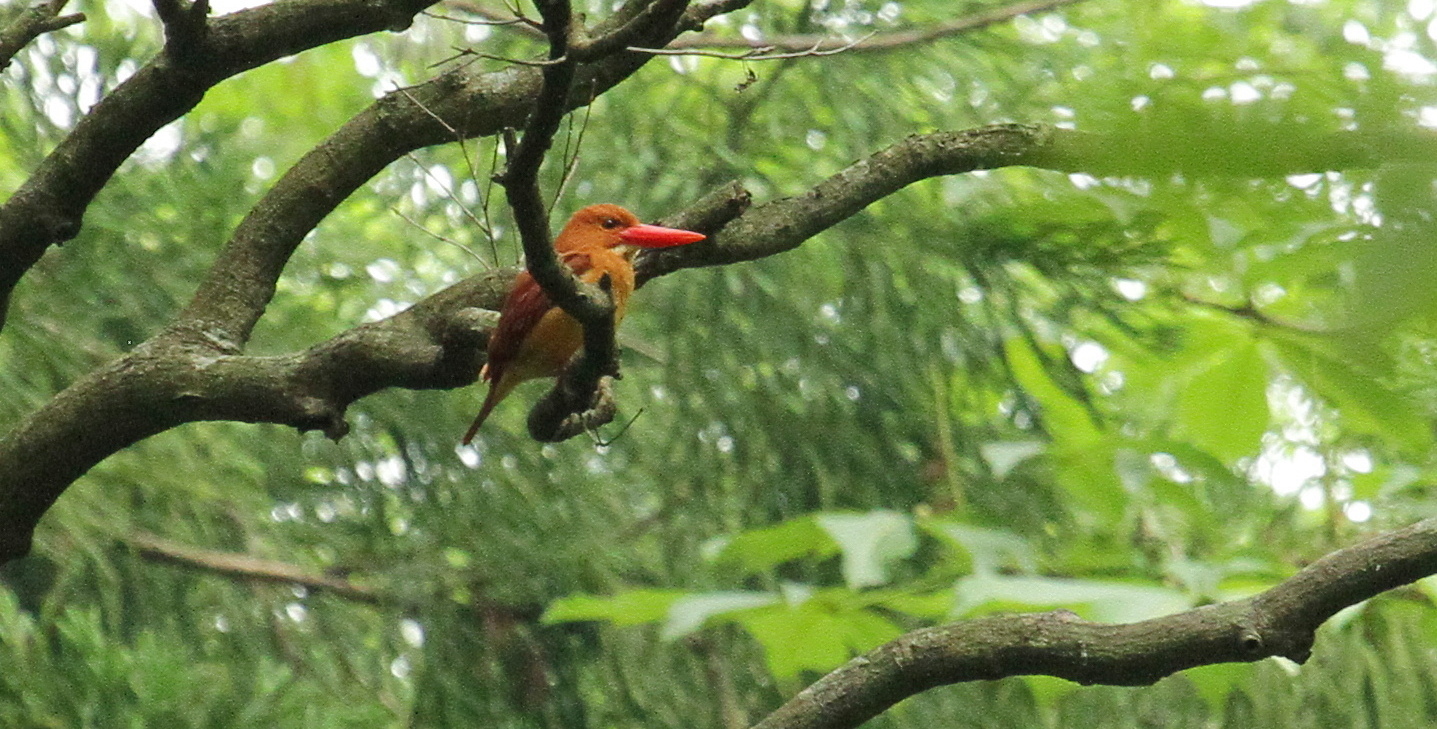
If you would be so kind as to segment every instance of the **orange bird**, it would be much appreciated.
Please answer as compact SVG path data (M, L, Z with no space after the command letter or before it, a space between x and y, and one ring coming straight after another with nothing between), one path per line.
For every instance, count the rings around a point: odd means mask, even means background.
M503 304L497 326L489 339L486 362L479 376L490 384L487 396L462 442L467 445L495 407L519 384L530 379L558 376L583 343L581 324L554 304L526 270L517 275ZM596 285L606 273L610 279L616 326L625 314L628 298L635 287L634 254L641 248L662 248L704 240L704 234L640 223L634 215L618 205L600 204L583 208L573 215L553 243L560 260L584 281Z

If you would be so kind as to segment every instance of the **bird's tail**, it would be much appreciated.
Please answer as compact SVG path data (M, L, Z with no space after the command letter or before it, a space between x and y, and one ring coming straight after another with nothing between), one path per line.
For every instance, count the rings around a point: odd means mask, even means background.
M514 388L518 383L514 378L501 376L490 381L490 388L476 417L462 439L462 444L467 445L471 443L478 430L489 416L497 404L505 398Z

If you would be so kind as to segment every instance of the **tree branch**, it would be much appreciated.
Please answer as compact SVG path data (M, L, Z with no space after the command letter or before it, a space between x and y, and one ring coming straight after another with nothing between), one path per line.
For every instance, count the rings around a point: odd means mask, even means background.
M182 4L182 0L151 0L164 26L166 41L166 53L173 59L180 62L187 62L194 59L203 44L208 31L208 22L209 4L208 0L195 0L187 7Z
M1086 684L1145 685L1187 668L1225 662L1250 662L1278 655L1302 663L1309 657L1317 628L1336 612L1385 591L1437 572L1437 519L1429 519L1400 530L1377 535L1357 545L1331 553L1276 586L1252 598L1221 603L1137 623L1118 625L1088 622L1067 611L987 617L914 631L856 658L803 690L753 729L844 729L858 726L903 699L941 685L1022 675L1050 675Z
M126 159L159 129L191 110L211 87L225 79L286 56L346 38L387 29L406 29L415 14L438 0L295 0L268 4L205 22L200 18L204 33L184 31L180 42L172 29L167 47L182 49L182 63L169 51L156 57L94 106L16 192L0 208L0 327L8 299L16 284L49 247L77 236L85 209ZM185 18L205 5L199 2L186 11L174 11ZM177 20L166 20L167 28L184 24ZM161 5L177 5L179 0L161 0Z
M9 24L0 30L0 73L5 70L16 54L41 35L68 27L87 20L85 14L79 13L64 15L59 14L69 0L47 0L20 11Z
M315 573L288 563L254 557L250 555L198 548L178 543L144 532L133 532L122 537L122 541L133 548L144 558L189 567L195 567L221 575L255 581L301 586L309 590L327 592L343 598L374 605L394 605L402 602L394 596L348 580Z
M700 243L671 249L642 251L635 261L640 282L684 268L729 264L784 253L878 200L913 183L931 177L1019 166L1098 176L1231 176L1257 179L1320 171L1372 168L1391 162L1437 162L1437 133L1421 130L1410 131L1307 133L1290 125L1262 124L1240 125L1194 133L1167 131L1113 134L1083 132L1036 124L998 124L968 130L916 135L856 162L801 195L774 200L751 208Z
M464 280L425 299L393 317L354 328L300 353L268 357L216 354L208 349L147 342L109 365L81 378L0 438L0 564L27 554L37 521L72 482L109 455L147 437L188 422L215 420L284 424L303 430L321 430L335 439L347 432L344 413L352 401L389 387L417 389L452 388L471 384L483 359L486 331L494 322L479 309L497 309L514 271L501 269Z

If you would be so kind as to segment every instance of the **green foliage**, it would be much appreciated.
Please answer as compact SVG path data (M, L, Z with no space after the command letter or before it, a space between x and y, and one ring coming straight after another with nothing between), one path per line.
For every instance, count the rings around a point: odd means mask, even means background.
M1016 119L1117 134L1124 161L1182 157L1202 138L1233 150L1201 175L1104 176L1016 168L924 181L879 202L792 252L748 264L680 272L644 287L625 326L620 404L635 424L610 444L535 445L522 434L527 387L506 402L472 448L455 444L481 398L477 391L380 393L351 408L352 433L338 444L268 426L205 422L166 432L110 458L71 489L42 524L35 556L0 573L0 726L262 726L717 727L761 716L816 675L911 628L995 611L1069 609L1096 620L1131 620L1258 592L1362 533L1433 513L1434 322L1431 170L1411 166L1278 177L1252 172L1294 155L1326 155L1326 133L1429 127L1436 106L1428 3L1083 3L900 49L758 63L706 57L661 58L575 116L544 173L547 192L558 190L565 158L578 161L553 216L612 199L651 220L734 178L762 201L793 194L911 133ZM422 17L411 32L337 43L227 80L128 163L87 213L81 236L48 254L17 291L0 344L0 423L7 429L79 376L156 333L187 300L217 249L278 176L380 93L430 77L457 46L518 58L540 50L520 32ZM1323 630L1310 663L1205 666L1142 689L1081 687L1041 676L942 688L903 702L870 727L1423 727L1437 714L1431 585L1372 601ZM287 353L396 310L464 276L518 260L507 213L489 181L500 152L492 139L427 149L390 167L322 223L292 259L251 349ZM0 101L0 188L14 191L92 103L159 50L158 24L121 4L85 2L86 23L39 40L9 67ZM720 37L921 28L982 7L939 2L784 2L709 22ZM163 564L132 545L137 532L347 579L381 597L373 604L295 586L254 583L197 563Z

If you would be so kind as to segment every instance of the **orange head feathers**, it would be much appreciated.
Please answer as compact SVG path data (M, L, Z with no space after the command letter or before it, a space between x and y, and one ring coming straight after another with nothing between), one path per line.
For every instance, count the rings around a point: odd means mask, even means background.
M558 376L582 344L582 325L554 305L526 270L517 275L500 312L500 319L489 340L487 361L479 375L491 385L481 409L462 441L467 445L497 403L522 382L530 379ZM635 284L632 258L639 249L675 246L704 240L704 234L641 223L632 213L612 203L587 206L574 214L554 241L555 253L585 282L596 283L607 274L615 307L615 325L622 319Z

